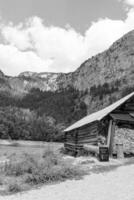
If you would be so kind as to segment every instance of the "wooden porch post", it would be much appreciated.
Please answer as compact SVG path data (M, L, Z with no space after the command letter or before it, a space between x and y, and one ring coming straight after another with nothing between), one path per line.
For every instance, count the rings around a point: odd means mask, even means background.
M64 135L64 143L66 143L67 137L67 132L65 132Z
M108 134L107 145L109 148L109 152L110 156L112 156L113 150L114 135L115 133L115 122L112 120L111 119L109 123Z
M78 130L75 130L75 157L76 157L78 152L77 151L78 138Z

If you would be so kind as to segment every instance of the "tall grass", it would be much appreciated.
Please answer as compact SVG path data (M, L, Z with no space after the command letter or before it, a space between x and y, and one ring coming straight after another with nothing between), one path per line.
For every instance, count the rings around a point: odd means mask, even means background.
M63 181L67 179L79 178L80 177L85 173L79 166L75 166L71 163L69 163L63 159L62 155L58 153L55 152L49 148L47 148L44 152L42 156L38 158L32 155L24 154L21 156L19 160L16 159L16 155L15 154L11 156L10 157L10 165L7 166L5 170L5 176L9 178L11 180L7 182L8 186L8 191L11 192L17 192L23 190L23 188L28 188L25 186L32 186L41 184L45 184L59 181Z

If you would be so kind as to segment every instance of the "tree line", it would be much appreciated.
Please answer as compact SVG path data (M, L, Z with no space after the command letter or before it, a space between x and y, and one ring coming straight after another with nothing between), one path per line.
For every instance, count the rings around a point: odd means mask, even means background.
M55 141L63 141L63 134L61 131L67 126L81 118L86 115L87 109L85 103L81 100L79 91L72 88L68 88L67 90L62 90L55 92L48 91L44 92L37 89L33 89L26 95L22 98L18 98L7 95L9 94L1 93L0 96L0 138L5 139L9 138L14 139L32 140Z

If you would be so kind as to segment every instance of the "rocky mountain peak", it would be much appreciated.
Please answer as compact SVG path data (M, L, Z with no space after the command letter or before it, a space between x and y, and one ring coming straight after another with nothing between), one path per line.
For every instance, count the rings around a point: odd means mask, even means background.
M38 73L29 71L26 71L21 73L17 76L20 77L35 77L39 74Z

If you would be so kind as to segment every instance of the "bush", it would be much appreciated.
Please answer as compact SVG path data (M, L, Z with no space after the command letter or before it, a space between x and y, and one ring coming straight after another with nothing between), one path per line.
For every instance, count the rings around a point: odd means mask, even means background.
M1 187L4 183L4 178L1 174L0 181L0 185Z
M71 179L81 177L83 175L84 171L82 170L77 166L69 166L63 165L60 170L61 171L57 170L56 170L55 174L59 176L56 176L60 179L59 180Z
M16 161L15 156L11 157L10 164L11 165L8 165L5 171L6 173L6 175L11 176L20 176L26 173L33 173L33 171L37 168L37 164L38 165L36 160L31 156L26 154L25 153L19 161Z
M49 148L44 151L44 152L41 158L36 158L36 159L32 156L25 154L19 159L21 160L16 161L16 157L15 155L11 156L11 164L6 169L5 174L10 177L10 175L13 180L15 179L20 181L25 185L36 185L44 183L48 183L52 182L61 181L68 179L77 178L82 176L82 175L86 173L82 170L81 170L79 166L75 166L62 158L61 154L58 154L53 151ZM17 192L21 190L21 189L17 183L11 183L8 188L8 191L13 192Z
M25 181L25 183L31 184L34 185L34 184L47 183L59 181L62 181L68 179L76 178L80 177L84 174L84 170L83 172L79 167L73 166L59 165L61 166L55 166L51 168L45 168L41 170L43 171L39 171L37 172L26 176Z
M67 150L65 147L61 147L60 149L60 153L63 154L67 154L68 151Z
M43 156L43 158L46 165L49 165L53 166L54 165L58 165L60 161L61 157L51 149L49 147L44 151Z
M11 182L10 184L9 182L8 188L8 192L13 193L20 192L22 189L20 185L21 184L19 184L15 182Z

